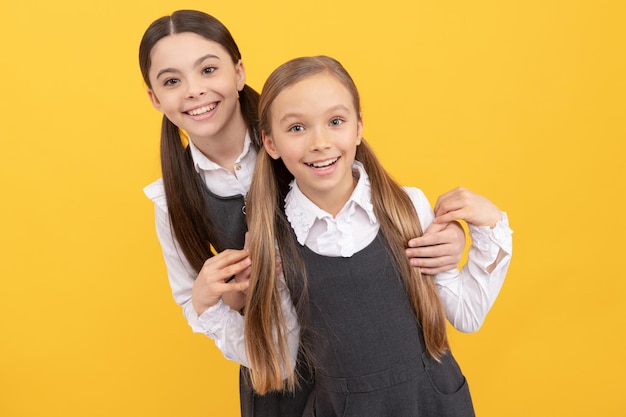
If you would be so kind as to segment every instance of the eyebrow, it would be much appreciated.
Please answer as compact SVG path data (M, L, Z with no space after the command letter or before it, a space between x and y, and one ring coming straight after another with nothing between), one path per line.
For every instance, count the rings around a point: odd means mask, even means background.
M206 54L195 61L194 66L199 66L201 63L210 58L214 58L219 60L220 58L219 56L212 54ZM180 71L174 68L166 68L159 71L156 76L156 79L160 79L158 78L165 73L176 73L180 72Z
M292 112L286 114L282 117L280 118L279 123L283 122L291 118L295 118L302 117L307 112L301 113ZM347 107L341 104L328 108L327 112L330 113L340 110L350 112L351 110Z

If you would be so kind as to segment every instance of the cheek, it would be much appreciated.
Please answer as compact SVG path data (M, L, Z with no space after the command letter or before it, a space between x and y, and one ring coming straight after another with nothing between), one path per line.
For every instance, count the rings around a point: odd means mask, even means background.
M280 142L277 144L275 144L276 153L284 160L285 164L290 164L299 159L300 152L297 147L292 144L285 146L285 144Z
M171 92L164 91L157 88L157 89L153 90L152 99L153 97L153 103L157 103L161 106L165 106L169 104L171 101Z
M172 100L168 100L168 97L163 97L160 101L159 105L158 110L165 114L168 114L172 112L174 107L171 101Z
M215 82L214 86L215 90L219 92L222 96L236 96L237 92L237 80L233 77L229 76L227 77L223 77Z

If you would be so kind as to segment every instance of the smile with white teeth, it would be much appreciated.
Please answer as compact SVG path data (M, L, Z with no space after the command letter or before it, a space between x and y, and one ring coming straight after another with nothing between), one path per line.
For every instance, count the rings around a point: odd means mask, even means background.
M187 113L190 115L195 116L203 114L208 112L216 108L217 104L216 103L212 103L212 104L188 111Z
M309 167L318 168L323 168L327 167L336 163L339 158L337 158L339 157L335 158L324 161L312 163L306 163Z

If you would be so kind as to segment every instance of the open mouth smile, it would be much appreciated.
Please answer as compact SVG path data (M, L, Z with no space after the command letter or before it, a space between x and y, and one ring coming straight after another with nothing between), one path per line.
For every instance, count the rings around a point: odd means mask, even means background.
M339 157L335 157L337 158L334 158L323 161L311 163L304 163L308 166L314 168L325 168L330 166L336 163L339 159Z
M214 103L194 109L187 111L186 113L192 116L196 116L204 114L209 112L213 110L217 107L217 103Z

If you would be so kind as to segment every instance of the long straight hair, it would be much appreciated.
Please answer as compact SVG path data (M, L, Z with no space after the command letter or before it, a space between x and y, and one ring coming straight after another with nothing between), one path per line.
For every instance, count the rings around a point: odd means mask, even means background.
M247 202L250 256L252 261L251 282L248 291L245 321L245 342L251 366L251 376L254 389L260 393L276 390L292 390L297 384L297 375L288 372L291 363L283 314L281 310L276 265L276 243L280 254L282 269L289 287L293 288L293 280L304 280L301 285L306 290L306 275L302 261L296 249L290 225L284 212L283 201L289 190L288 184L293 178L280 158L274 161L262 148L259 153ZM448 348L445 313L432 277L421 274L419 268L411 267L405 252L407 241L422 234L419 218L409 197L385 170L367 142L363 138L354 158L363 165L370 178L373 208L394 264L401 276L417 320L422 325L426 348L430 355L438 360ZM261 93L259 108L260 128L264 134L271 135L271 104L285 88L314 75L326 72L341 82L352 95L355 111L360 113L360 98L353 80L340 63L328 56L296 58L278 67L268 78ZM295 304L306 303L306 293Z
M216 240L213 231L213 213L209 212L205 198L204 184L194 168L190 150L183 142L179 128L163 115L161 134L161 167L170 221L174 235L191 266L199 273L206 259L212 257L211 244L218 251L224 250ZM228 29L216 18L203 12L192 10L179 10L168 16L164 16L154 21L146 30L140 43L139 52L139 64L144 81L148 87L152 88L149 78L149 73L151 66L151 51L158 41L170 35L188 32L197 34L222 46L228 53L235 64L242 58L238 47ZM239 94L240 108L255 148L259 149L261 143L259 134L257 113L259 94L246 84Z

